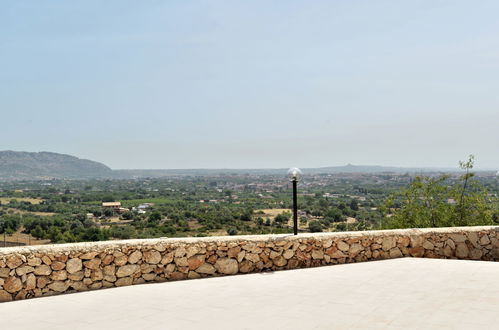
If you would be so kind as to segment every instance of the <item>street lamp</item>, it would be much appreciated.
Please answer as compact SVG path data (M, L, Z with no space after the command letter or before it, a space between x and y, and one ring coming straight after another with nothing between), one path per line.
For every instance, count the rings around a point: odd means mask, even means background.
M288 176L293 185L293 221L294 235L297 235L298 231L298 227L297 200L297 183L301 178L302 173L300 169L296 168L290 168L288 171Z

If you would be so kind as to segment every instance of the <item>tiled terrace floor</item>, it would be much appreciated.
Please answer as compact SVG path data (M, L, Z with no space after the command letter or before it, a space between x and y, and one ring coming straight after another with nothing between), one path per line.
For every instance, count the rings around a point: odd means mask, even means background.
M465 329L499 329L499 262L467 261L405 258L399 259L259 274L255 274L134 286L34 299L0 304L0 321L3 329L71 329L253 329Z

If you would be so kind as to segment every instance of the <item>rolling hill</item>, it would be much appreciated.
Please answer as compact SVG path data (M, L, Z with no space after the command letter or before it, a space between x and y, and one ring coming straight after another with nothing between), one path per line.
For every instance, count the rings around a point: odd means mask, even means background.
M146 177L155 178L171 176L196 176L253 174L260 175L283 175L287 172L287 168L249 169L132 169L114 170L99 162L78 158L74 156L50 152L34 152L0 151L0 180L32 180L57 178L58 179L119 179L142 178ZM309 174L370 173L407 173L430 172L453 172L458 169L428 168L408 168L377 166L355 165L349 165L315 168L302 168L303 172Z

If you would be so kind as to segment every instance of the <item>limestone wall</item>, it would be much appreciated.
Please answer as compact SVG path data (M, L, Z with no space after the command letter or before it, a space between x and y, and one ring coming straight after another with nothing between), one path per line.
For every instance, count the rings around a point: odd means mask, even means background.
M6 248L0 249L0 302L56 294L145 283L198 278L273 270L290 269L403 257L451 258L499 261L499 227L461 227L457 228L419 229L312 234L216 237L205 238L132 240Z

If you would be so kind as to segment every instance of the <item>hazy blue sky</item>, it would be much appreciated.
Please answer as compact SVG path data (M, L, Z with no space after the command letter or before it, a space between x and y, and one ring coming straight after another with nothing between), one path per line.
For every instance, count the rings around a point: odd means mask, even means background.
M316 167L350 163L404 166L452 166L471 153L477 155L477 167L499 168L499 1L378 1L268 1L124 1L47 1L0 0L0 150L54 151L100 161L114 168Z

